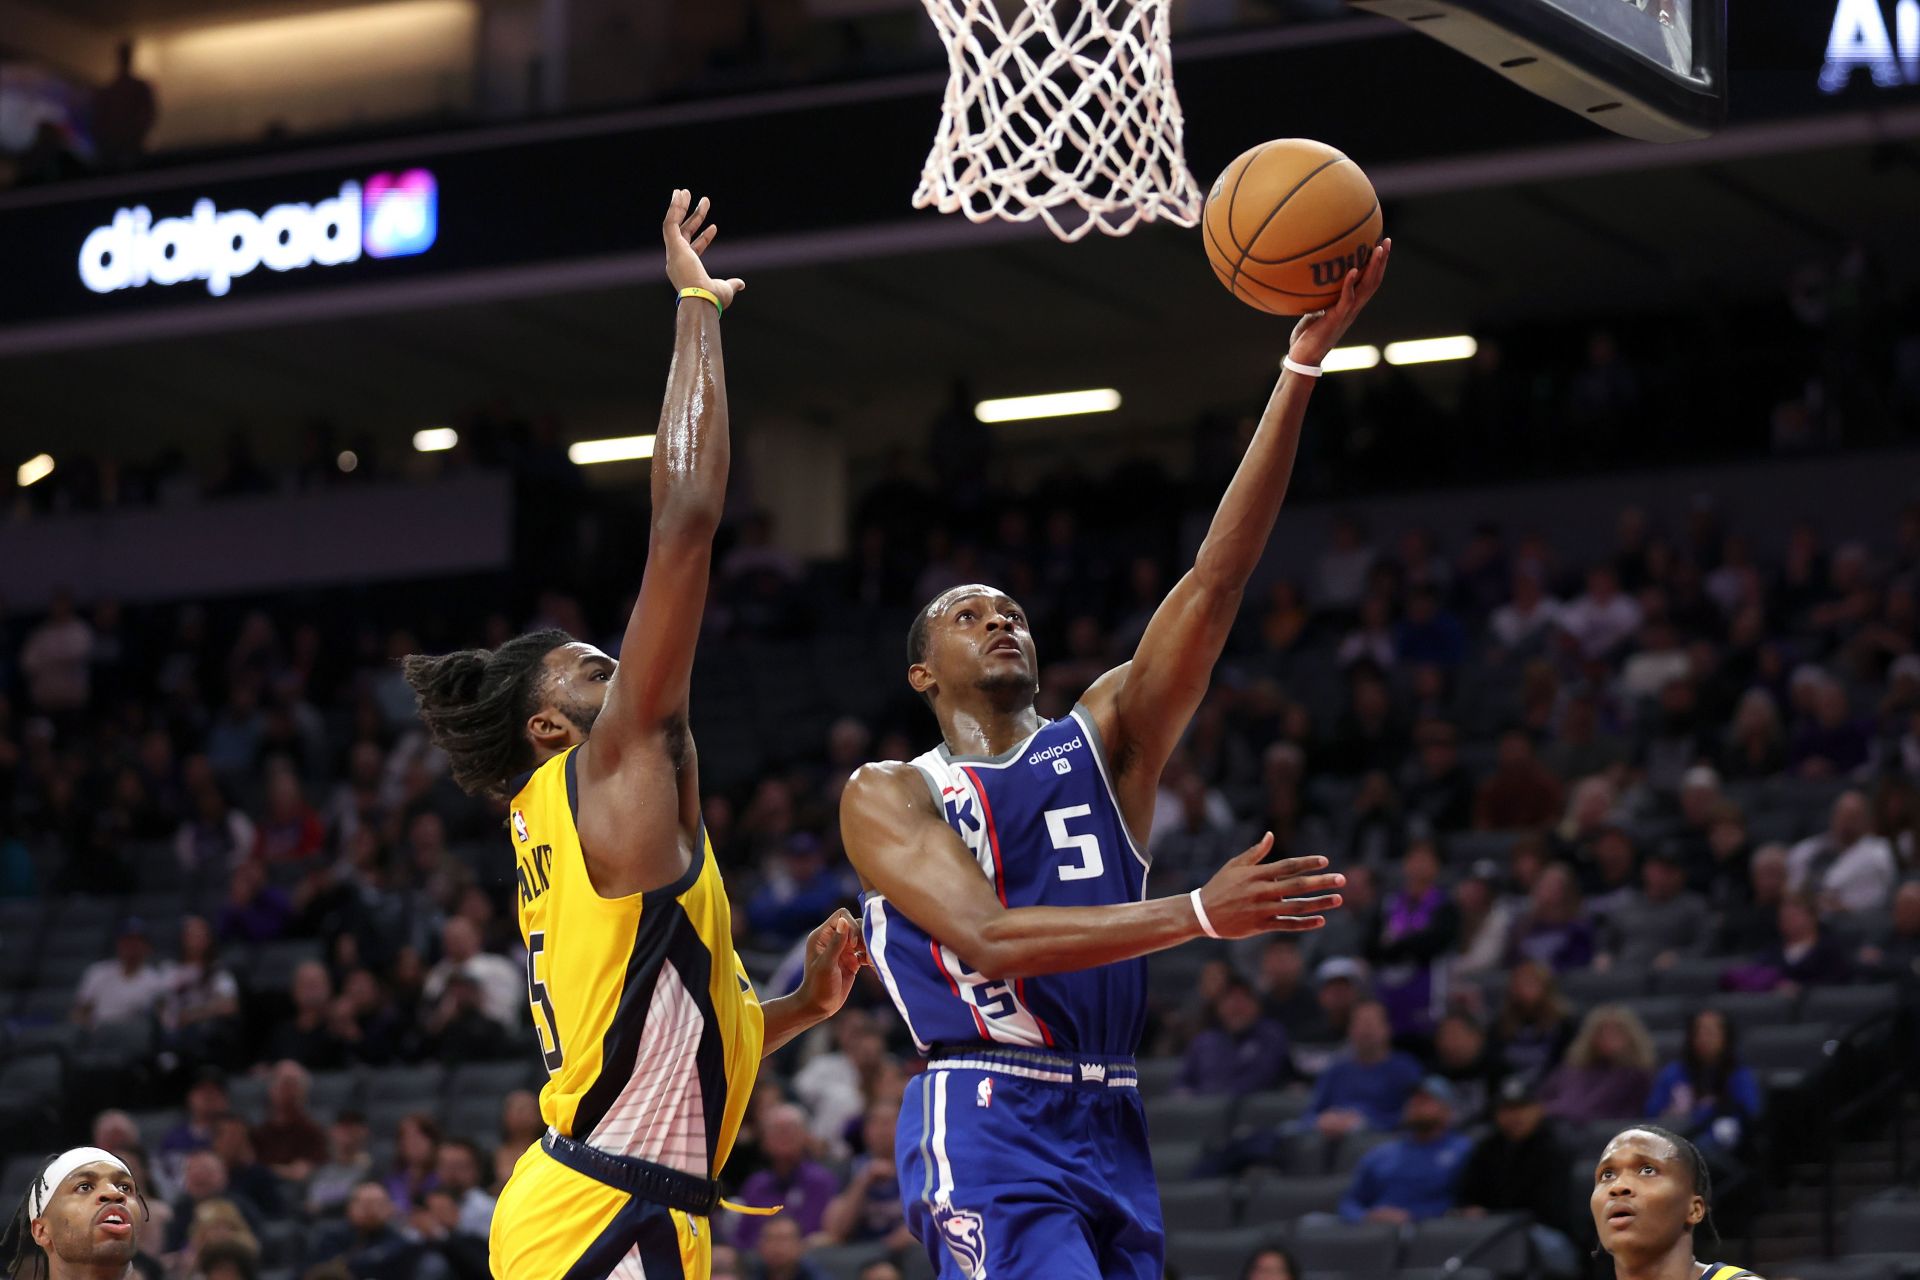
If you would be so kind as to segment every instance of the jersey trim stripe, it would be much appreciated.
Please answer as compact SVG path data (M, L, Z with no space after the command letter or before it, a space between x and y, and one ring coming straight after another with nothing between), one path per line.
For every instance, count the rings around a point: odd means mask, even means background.
M1004 869L994 813L985 787L973 769L963 767L962 771L970 781L985 817L990 849L994 866L994 882L997 895L1004 910L1008 905ZM1036 1014L1032 1018L1046 1046L1053 1047L1055 1042L1050 1030ZM1026 1008L1025 978L1014 980L1015 995L1021 1005ZM976 1011L974 1019L984 1038L988 1038L984 1022Z
M868 906L873 915L872 957L896 1009L900 1012L918 1051L924 1054L931 1048L913 1027L907 1012L907 1003L903 997L887 956L888 920L885 897L876 892L867 897Z
M934 1203L943 1206L950 1204L955 1183L947 1149L947 1105L948 1081L945 1074L936 1074L933 1080L933 1127L931 1143L935 1166L937 1170L937 1181L934 1191Z
M978 776L971 768L963 768L962 772L967 776L972 785L985 817L994 869L994 882L996 893L1003 908L1007 907L1004 869L993 811L985 789Z
M941 954L941 945L937 939L930 938L929 943L931 956L936 969L945 977L954 997L968 1009L979 1034L984 1041L992 1038L980 1010L962 995L957 979Z
M1086 733L1091 753L1101 776L1110 803L1113 807L1118 826L1135 858L1144 869L1151 870L1151 861L1138 844L1119 807L1118 793L1114 785L1104 744L1090 714L1081 706L1076 704L1069 715ZM1145 893L1145 883L1143 878L1142 887L1142 901Z

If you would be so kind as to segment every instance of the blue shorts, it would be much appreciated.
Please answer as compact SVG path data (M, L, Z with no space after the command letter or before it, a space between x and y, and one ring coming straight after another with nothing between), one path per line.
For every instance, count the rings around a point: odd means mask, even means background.
M984 1047L952 1050L907 1085L897 1132L897 1162L907 1222L944 1280L1162 1280L1164 1231L1135 1069L1131 1058L1070 1057L1042 1051Z

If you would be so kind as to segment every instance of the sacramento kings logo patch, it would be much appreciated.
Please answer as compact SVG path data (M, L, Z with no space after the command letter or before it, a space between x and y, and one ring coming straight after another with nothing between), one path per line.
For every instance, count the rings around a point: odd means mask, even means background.
M955 1210L948 1206L942 1206L936 1212L936 1222L949 1251L967 1280L977 1280L985 1274L986 1249L983 1220L979 1214L969 1211Z

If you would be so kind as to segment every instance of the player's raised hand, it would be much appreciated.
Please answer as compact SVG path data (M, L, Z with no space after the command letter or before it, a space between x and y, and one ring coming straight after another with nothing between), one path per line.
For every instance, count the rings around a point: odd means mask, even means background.
M1328 859L1316 856L1285 859L1270 864L1262 861L1272 849L1273 835L1269 831L1254 845L1224 865L1201 890L1201 900L1214 931L1226 938L1242 938L1270 932L1306 932L1325 926L1324 912L1340 906L1340 894L1327 892L1344 886L1345 876L1324 871Z
M803 977L799 991L805 1002L825 1017L837 1012L846 1000L860 968L867 960L859 925L845 908L840 908L810 934L806 943Z
M716 278L709 274L701 257L717 237L717 224L706 224L711 202L703 196L695 205L688 189L675 189L662 226L668 278L676 289L694 287L706 289L718 296L722 307L730 306L737 294L745 288L744 280L737 278Z
M1330 351L1337 346L1359 314L1378 291L1383 280L1392 251L1391 237L1381 240L1364 268L1348 270L1338 299L1331 307L1302 316L1291 336L1289 354L1296 362L1318 367Z

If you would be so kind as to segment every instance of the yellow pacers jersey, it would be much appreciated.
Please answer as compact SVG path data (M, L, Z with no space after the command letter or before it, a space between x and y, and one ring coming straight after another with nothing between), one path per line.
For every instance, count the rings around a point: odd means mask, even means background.
M515 851L519 925L528 953L532 1015L550 1079L540 1096L543 1119L559 1133L613 1154L643 1159L701 1177L717 1177L735 1141L755 1080L765 1038L762 1011L732 944L730 904L704 834L686 875L659 890L613 899L600 896L589 879L577 830L576 751L571 750L537 768L511 801L510 828Z

